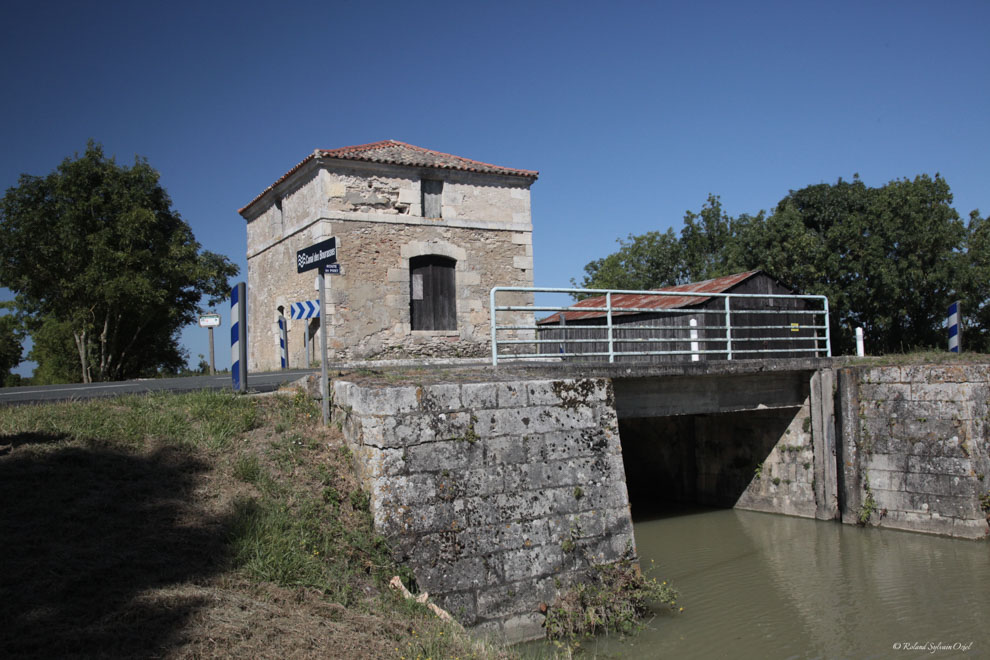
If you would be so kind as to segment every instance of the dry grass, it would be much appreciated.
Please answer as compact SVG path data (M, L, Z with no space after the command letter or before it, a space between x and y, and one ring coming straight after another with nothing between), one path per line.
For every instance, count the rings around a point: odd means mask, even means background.
M985 364L990 362L990 355L981 353L964 352L959 354L941 350L920 350L907 353L862 357L850 356L844 356L840 358L847 366L902 366L925 365L950 365Z
M392 562L386 543L373 532L366 498L355 482L347 449L336 432L318 427L319 411L307 398L282 396L251 400L218 393L203 392L0 409L0 618L3 622L1 657L454 658L510 657L507 650L478 643L434 617L423 606L396 597L384 581L402 570Z

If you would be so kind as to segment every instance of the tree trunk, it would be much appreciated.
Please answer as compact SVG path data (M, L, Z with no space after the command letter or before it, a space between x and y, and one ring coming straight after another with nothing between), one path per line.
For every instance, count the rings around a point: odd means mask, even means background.
M107 375L110 357L108 354L108 349L107 345L108 341L109 315L109 311L105 316L103 328L100 337L100 363L99 367L100 375L100 380L103 381L109 380Z
M79 353L81 368L82 381L87 384L92 382L90 374L87 356L86 331L84 330L79 333L73 333L74 339Z
M118 369L123 367L125 357L130 349L134 344L145 327L146 327L147 323L141 323L136 330L127 345L120 353L118 360Z

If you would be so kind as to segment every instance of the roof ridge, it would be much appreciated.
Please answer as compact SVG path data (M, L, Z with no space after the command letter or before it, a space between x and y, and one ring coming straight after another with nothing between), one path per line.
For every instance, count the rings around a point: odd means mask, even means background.
M748 277L761 271L758 270L751 270L747 271L742 271L704 280L657 288L650 290L659 292L670 291L680 291L684 290L688 287L695 287L725 279L740 277Z
M336 154L344 154L362 151L367 151L388 146L399 146L430 155L448 158L501 171L505 173L511 173L523 176L538 176L538 171L507 167L435 150L429 149L394 139L387 139L371 143L341 147L334 149L320 150L323 157L332 157ZM438 165L432 166L442 169L456 169L448 166Z
M398 141L390 139L386 139L370 143L340 147L332 149L318 149L317 151L324 155L335 152L347 152L379 148L391 144L404 144Z

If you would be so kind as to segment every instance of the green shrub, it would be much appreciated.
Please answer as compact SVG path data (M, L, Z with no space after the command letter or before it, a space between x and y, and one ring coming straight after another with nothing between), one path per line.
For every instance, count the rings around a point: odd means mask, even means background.
M678 593L665 581L661 582L640 572L637 565L628 557L616 563L596 566L590 570L584 581L579 582L563 593L548 610L545 623L548 639L574 639L581 636L613 631L624 633L634 632L640 624L640 620L658 608L670 611L675 609Z

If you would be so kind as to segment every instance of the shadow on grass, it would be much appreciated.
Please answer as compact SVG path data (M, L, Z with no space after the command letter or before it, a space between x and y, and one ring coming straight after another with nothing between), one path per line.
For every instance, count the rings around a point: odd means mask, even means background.
M224 568L226 552L224 540L227 521L196 510L191 495L207 465L182 450L167 447L142 456L106 448L87 449L75 446L37 452L28 450L0 456L0 617L4 631L0 639L0 657L140 657L161 656L163 649L182 640L182 630L192 614L205 604L204 592L193 586ZM26 434L4 437L15 447L39 441Z
M0 457L6 456L19 447L27 445L39 445L59 443L68 439L68 435L64 433L38 432L25 432L16 434L0 436Z

